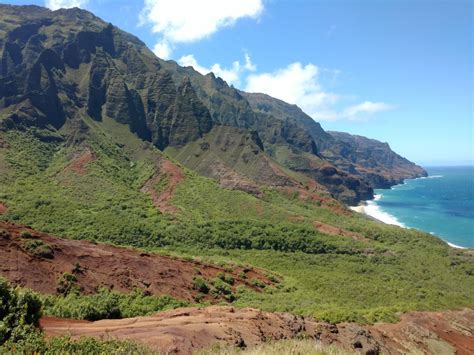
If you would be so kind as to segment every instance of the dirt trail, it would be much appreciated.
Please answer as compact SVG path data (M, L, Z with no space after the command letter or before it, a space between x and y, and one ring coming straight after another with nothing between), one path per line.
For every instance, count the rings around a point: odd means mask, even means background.
M75 321L52 318L42 318L41 325L48 336L55 336L69 334L74 338L82 336L92 336L101 338L126 339L142 343L154 350L182 354L189 354L199 349L208 348L217 343L244 348L251 347L266 341L287 339L305 335L324 345L335 345L350 352L368 354L397 354L418 352L430 354L474 354L474 310L439 312L415 312L404 315L398 324L379 324L372 326L362 326L352 323L332 324L320 322L284 313L269 313L250 308L238 309L232 307L212 306L203 309L191 308L183 308L160 313L154 316L133 318L118 320L105 320L93 322Z
M158 171L155 175L146 182L142 188L141 191L150 195L152 199L154 206L163 213L169 213L174 214L180 211L174 206L170 204L170 201L178 184L184 180L185 176L183 170L171 161L163 158L157 163ZM159 191L156 190L157 185L164 180L165 186Z
M13 284L27 287L39 292L52 294L56 292L58 281L64 272L75 272L78 284L85 293L92 293L102 286L126 293L137 287L153 294L166 294L181 299L192 301L199 293L193 286L193 278L199 277L209 281L220 273L230 275L234 279L233 290L239 285L244 285L257 291L261 290L250 282L255 278L266 284L273 283L259 270L233 266L231 270L194 260L186 260L114 246L83 241L62 239L38 232L30 228L0 221L0 275L10 280ZM218 302L221 298L215 298L209 294L204 298L212 302ZM43 248L27 249L33 242L41 244ZM242 278L245 273L246 279Z

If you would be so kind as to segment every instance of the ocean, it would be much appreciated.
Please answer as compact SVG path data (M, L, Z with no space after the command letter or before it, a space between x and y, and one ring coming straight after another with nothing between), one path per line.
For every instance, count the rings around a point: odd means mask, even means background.
M364 209L365 213L386 223L398 225L403 227L416 228L438 236L453 246L474 248L474 166L468 167L433 167L425 168L429 174L428 178L409 179L403 184L395 186L390 189L379 189L375 190L376 195L374 201L369 201Z

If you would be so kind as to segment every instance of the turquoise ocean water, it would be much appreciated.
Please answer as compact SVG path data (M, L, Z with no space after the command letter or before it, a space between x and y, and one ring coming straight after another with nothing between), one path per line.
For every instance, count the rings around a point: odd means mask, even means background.
M365 209L368 214L387 223L396 224L407 227L415 228L429 232L456 246L474 248L474 167L436 167L426 168L430 176L427 178L423 178L406 180L404 184L395 186L390 189L376 190L376 199L369 202Z

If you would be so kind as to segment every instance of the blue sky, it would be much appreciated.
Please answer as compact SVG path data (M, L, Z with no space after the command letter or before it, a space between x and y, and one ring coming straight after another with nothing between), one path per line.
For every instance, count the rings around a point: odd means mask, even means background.
M326 129L345 131L389 142L393 149L405 157L424 165L450 165L474 163L473 64L473 5L471 0L352 0L133 0L53 0L23 1L17 0L6 3L47 5L52 8L78 6L88 9L104 19L136 35L160 56L175 60L185 65L192 65L201 72L213 71L240 89L265 92L301 107Z

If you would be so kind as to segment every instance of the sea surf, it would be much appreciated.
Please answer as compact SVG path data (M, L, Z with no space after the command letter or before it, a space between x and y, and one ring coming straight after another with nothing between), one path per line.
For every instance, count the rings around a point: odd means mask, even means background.
M453 247L474 248L474 166L465 167L429 167L425 169L430 173L428 177L407 180L402 184L394 186L390 189L377 189L374 200L368 201L363 212L385 223L407 228L416 228L440 237Z

